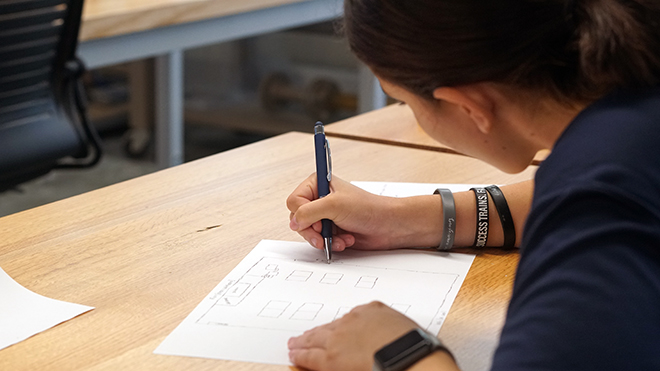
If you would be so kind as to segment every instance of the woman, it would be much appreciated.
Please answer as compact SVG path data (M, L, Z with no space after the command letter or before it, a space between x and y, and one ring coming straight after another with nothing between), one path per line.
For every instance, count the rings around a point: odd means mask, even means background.
M523 171L538 150L551 147L552 153L539 168L534 181L502 188L512 213L521 256L507 318L493 362L492 370L660 370L660 145L660 3L654 0L516 0L486 1L462 0L345 0L345 29L352 51L372 69L387 94L410 105L422 129L439 141L509 172ZM438 246L442 235L442 203L438 195L395 200L368 194L334 177L331 195L316 201L314 177L307 178L288 199L292 227L314 246L320 248L319 219L331 218L338 227L332 249L385 249L415 246ZM371 370L376 352L418 326L404 316L376 302L359 308L333 323L319 327L289 341L290 358L296 365L317 370ZM477 206L473 192L455 193L456 223L455 246L470 246L475 242ZM449 351L440 350L417 360L410 370L457 370ZM491 198L488 246L502 246L504 238Z

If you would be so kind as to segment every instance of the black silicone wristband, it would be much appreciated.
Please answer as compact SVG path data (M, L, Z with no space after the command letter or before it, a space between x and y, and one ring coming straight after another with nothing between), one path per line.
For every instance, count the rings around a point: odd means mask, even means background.
M492 185L485 188L491 196L491 197L499 215L503 230L504 238L503 248L511 248L515 247L516 236L514 223L506 200L501 190L496 185Z
M470 190L474 192L476 201L476 221L475 238L473 243L473 247L484 248L487 244L489 228L489 211L488 194L485 188L470 188Z

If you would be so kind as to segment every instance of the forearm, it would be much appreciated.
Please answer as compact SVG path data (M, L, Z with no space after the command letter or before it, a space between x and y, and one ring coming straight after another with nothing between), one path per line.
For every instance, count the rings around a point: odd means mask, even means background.
M408 371L461 371L448 353L444 352L436 352L422 359L409 368L408 367Z
M533 196L533 190L534 184L533 180L517 183L500 187L501 190L505 197L513 219L516 235L515 246L520 246L525 222L530 209ZM455 241L455 247L464 247L473 246L477 225L476 214L477 216L477 207L474 193L470 191L455 194L457 209L457 233ZM504 239L504 235L502 225L496 208L489 194L488 200L489 204L489 228L487 246L494 247L499 247L503 245Z
M442 204L440 196L436 195L391 199L393 214L398 225L389 226L402 232L394 238L393 247L437 246L442 236L443 223ZM453 193L456 207L456 230L454 242L455 247L465 247L472 246L475 239L477 224L477 206L475 197L472 191ZM500 187L507 201L513 219L516 232L516 246L519 246L525 221L530 209L533 193L533 180ZM489 228L487 246L498 247L503 245L504 237L501 222L491 197L489 195Z

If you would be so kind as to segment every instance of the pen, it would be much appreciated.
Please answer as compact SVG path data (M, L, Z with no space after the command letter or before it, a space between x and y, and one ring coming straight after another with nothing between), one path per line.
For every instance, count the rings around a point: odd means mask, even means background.
M324 132L324 127L321 122L317 122L314 129L315 154L316 160L316 167L318 191L319 198L327 196L330 192L330 185L332 168L330 148ZM331 220L323 218L321 235L324 241L324 249L328 265L330 264L332 255L332 234L333 224Z

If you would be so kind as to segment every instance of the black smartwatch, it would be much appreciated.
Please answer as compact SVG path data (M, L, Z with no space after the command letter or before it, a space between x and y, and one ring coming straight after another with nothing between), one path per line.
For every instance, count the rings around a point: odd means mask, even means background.
M374 360L373 371L400 371L405 370L418 361L436 351L445 351L453 358L451 352L435 337L420 329L416 329L411 331L385 346L375 353Z

